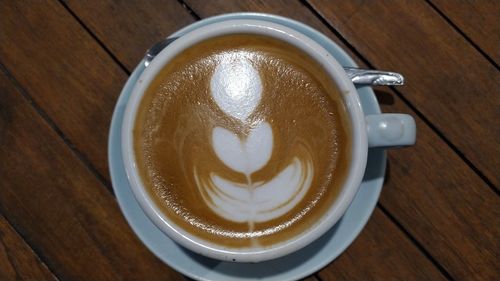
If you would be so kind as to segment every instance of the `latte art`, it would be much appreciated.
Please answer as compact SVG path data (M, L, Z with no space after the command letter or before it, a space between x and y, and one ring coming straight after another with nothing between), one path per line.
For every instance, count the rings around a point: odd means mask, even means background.
M321 66L295 47L274 39L258 35L229 35L210 39L188 48L171 60L151 83L140 104L134 127L134 149L138 170L147 192L162 212L179 228L201 239L227 247L262 247L287 241L309 230L335 200L346 176L350 146L349 131L344 105L335 84Z
M247 59L250 55L246 52L236 52L221 58L220 64L216 67L210 82L210 90L212 96L221 110L225 113L244 122L256 108L261 101L262 89L262 85L259 74Z
M270 124L262 119L255 127L250 129L248 136L244 139L240 139L234 132L218 126L213 129L212 136L212 146L219 159L229 168L245 175L245 182L234 182L223 178L214 173L210 173L210 178L203 180L194 172L196 182L205 202L215 213L228 220L236 222L247 222L249 226L249 231L254 231L254 222L263 222L275 219L287 213L300 202L306 193L312 181L313 167L311 160L294 157L292 163L267 182L252 182L252 174L265 166L270 159L273 151L273 133ZM223 112L243 122L250 116L260 102L262 94L262 84L259 74L247 60L243 59L245 55L236 53L234 59L223 61L217 66L211 79L210 88L211 94L219 107Z

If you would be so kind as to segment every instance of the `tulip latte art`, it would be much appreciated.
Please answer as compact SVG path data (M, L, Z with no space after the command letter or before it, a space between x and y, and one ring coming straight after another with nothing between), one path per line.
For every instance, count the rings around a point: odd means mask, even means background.
M286 241L310 229L335 200L346 176L350 152L349 126L345 107L334 83L320 65L298 49L281 41L258 35L227 35L202 42L185 50L170 61L153 81L141 102L134 128L134 149L140 175L149 194L164 214L182 229L202 239L228 247L263 247Z

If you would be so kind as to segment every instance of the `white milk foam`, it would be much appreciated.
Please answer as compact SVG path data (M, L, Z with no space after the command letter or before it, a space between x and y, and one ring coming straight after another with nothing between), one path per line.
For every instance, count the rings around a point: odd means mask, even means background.
M311 184L314 172L311 159L301 159L294 157L292 162L272 179L266 182L252 182L251 175L255 172L265 167L271 157L273 150L273 133L271 125L265 121L261 121L256 127L251 130L245 139L239 138L237 134L225 128L217 126L212 131L212 146L218 158L229 168L246 176L247 181L242 183L229 181L211 172L209 182L201 181L194 169L195 180L206 204L218 215L228 220L236 222L247 222L251 232L255 222L265 222L279 217L290 211L303 199ZM259 73L245 57L233 57L222 61L216 68L212 77L210 85L211 94L216 103L223 112L232 117L243 122L252 114L261 101L262 93L262 83Z
M259 103L261 98L262 86L261 80L258 73L247 60L238 60L237 58L231 59L223 58L220 65L217 66L211 80L210 86L212 96L221 109L227 114L244 122L255 109Z
M248 176L254 172L260 170L269 160L271 156L273 147L273 135L271 126L265 120L252 130L251 130L246 140L240 140L238 136L225 128L219 127L214 128L212 135L212 144L217 156L225 165L234 170L242 173Z

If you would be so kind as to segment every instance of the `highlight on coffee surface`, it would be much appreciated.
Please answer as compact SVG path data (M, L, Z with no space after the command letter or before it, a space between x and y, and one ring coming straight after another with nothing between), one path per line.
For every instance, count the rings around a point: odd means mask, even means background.
M334 82L320 64L292 45L263 35L235 34L208 39L186 49L167 63L150 85L140 103L134 126L134 152L138 170L146 190L155 203L170 220L192 235L229 248L263 247L287 241L309 230L322 216L334 202L347 176L351 146L350 131L346 108Z

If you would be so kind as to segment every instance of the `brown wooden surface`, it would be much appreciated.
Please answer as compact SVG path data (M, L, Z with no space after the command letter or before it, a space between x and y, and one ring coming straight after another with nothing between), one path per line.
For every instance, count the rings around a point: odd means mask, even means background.
M85 24L93 33L112 53L129 71L133 70L137 64L142 58L146 50L156 43L175 31L195 21L188 11L181 6L177 1L167 0L139 1L115 1L111 0L99 1L90 1L64 0L69 7Z
M2 29L0 36L0 58L2 63L19 82L38 106L49 116L65 136L85 158L90 159L97 170L102 174L107 174L107 159L105 151L107 144L108 129L114 105L119 93L117 90L125 83L127 76L105 51L66 10L58 1L28 1L24 2L6 1L0 5L0 25Z
M5 74L1 72L0 79L2 94L0 101L1 127L9 130L2 130L0 148L2 188L0 190L0 211L13 222L19 233L37 252L56 276L64 280L115 280L124 278L131 280L166 280L178 278L179 275L161 263L143 246L130 230L119 210L117 204L109 190L91 173L34 109L23 95L14 87Z
M429 0L433 5L451 21L452 24L458 27L458 29L471 39L474 44L478 45L479 49L488 55L497 65L500 64L500 5L498 5L498 1L492 0L475 1L471 0L464 1L442 0Z
M0 280L57 280L55 276L50 272L46 266L26 243L15 231L2 215L0 215Z
M379 88L377 95L384 111L410 113L417 119L418 139L416 147L389 152L389 166L380 204L365 229L345 253L309 280L500 280L500 272L497 260L500 255L500 202L498 194L500 148L498 87L500 76L494 63L498 61L498 35L486 36L497 29L499 4L493 1L473 1L459 6L443 0L421 1L309 1L167 1L67 1L27 2L3 1L0 6L0 90L0 212L7 220L0 217L0 279L11 280L19 279L104 280L175 280L183 278L153 256L133 234L123 218L110 191L107 163L107 137L113 106L127 77L148 47L161 38L198 19L226 12L257 11L277 14L297 19L319 30L343 47L360 65L401 71L407 79L407 85L396 89Z
M500 128L497 123L500 118L500 97L496 89L500 88L500 76L498 70L473 47L424 1L349 1L311 0L310 2L339 33L375 67L386 69L396 69L405 75L407 79L405 86L397 89L454 145L497 187L500 182L500 137Z
M381 197L381 203L401 224L442 265L449 274L458 280L478 279L483 280L494 280L499 275L497 264L500 245L500 200L497 194L492 190L441 140L421 120L417 119L418 143L411 149L405 149L389 152L390 173ZM413 114L400 100L394 97L392 105L382 105L383 111L394 111Z
M394 223L393 223L377 208L372 217L361 234L349 248L348 250L337 259L318 273L321 280L446 280L446 278L409 240L398 228Z

